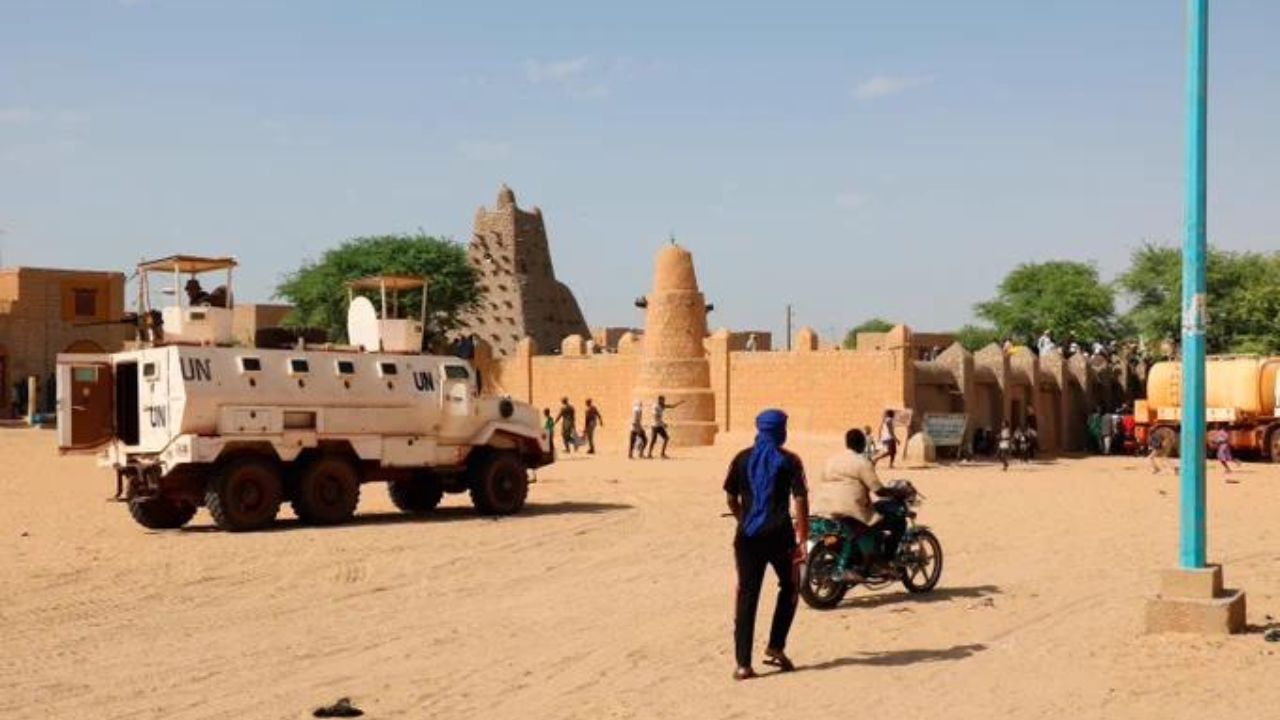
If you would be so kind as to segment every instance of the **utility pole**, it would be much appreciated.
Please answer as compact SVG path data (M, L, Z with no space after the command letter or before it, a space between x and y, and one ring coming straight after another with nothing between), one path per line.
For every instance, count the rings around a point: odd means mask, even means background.
M791 304L786 304L786 347L788 352L792 351L792 346L793 342L792 337L793 309Z
M1207 74L1207 44L1208 0L1188 0L1188 47L1185 230L1182 265L1182 411L1180 434L1180 566L1186 570L1206 567L1205 407L1206 240Z

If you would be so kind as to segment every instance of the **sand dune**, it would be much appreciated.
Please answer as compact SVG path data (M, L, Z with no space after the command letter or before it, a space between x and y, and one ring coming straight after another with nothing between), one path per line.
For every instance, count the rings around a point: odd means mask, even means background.
M1141 635L1142 600L1154 591L1157 570L1174 561L1176 480L1152 475L1139 460L1095 459L1017 466L1006 474L987 466L903 472L928 496L920 518L936 529L947 553L942 586L931 596L857 592L832 612L799 611L790 649L802 671L736 685L731 679L731 520L724 518L719 486L733 442L663 462L574 456L541 473L526 514L503 520L480 519L461 496L450 496L438 516L418 521L395 513L381 485L365 485L360 514L351 526L312 530L287 518L276 531L245 535L217 533L203 511L187 531L150 533L133 524L123 507L106 502L113 478L87 458L57 458L48 432L0 431L0 716L7 718L302 718L317 706L347 695L372 718L797 718L872 713L911 718L1156 717L1264 717L1273 713L1280 691L1270 680L1280 658L1258 633L1222 639ZM1231 485L1210 473L1211 557L1227 561L1227 584L1248 589L1250 622L1261 627L1280 615L1279 467L1251 465ZM792 444L814 469L836 446L827 438L801 438Z

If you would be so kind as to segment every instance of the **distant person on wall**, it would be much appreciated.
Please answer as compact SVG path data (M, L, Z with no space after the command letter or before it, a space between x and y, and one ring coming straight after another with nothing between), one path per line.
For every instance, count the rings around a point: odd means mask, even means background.
M588 447L588 454L596 454L594 439L597 427L603 427L602 417L596 406L594 406L592 399L588 398L585 402L586 407L584 419L585 427L585 435Z
M997 450L997 459L1001 462L1003 471L1007 471L1009 463L1009 457L1012 451L1013 435L1009 422L1006 419L1002 424L998 441Z
M755 333L751 333L748 338L746 342L745 348L747 352L757 352L757 337Z
M561 425L561 435L566 455L577 449L578 444L576 428L576 410L567 397L562 398L562 405L555 420Z
M662 438L662 448L660 454L661 459L668 459L667 451L669 436L665 420L665 411L679 407L683 402L668 404L664 396L659 396L653 408L653 427L648 449L648 458L652 459L654 450L657 445L658 439Z
M893 470L897 452L898 441L895 429L895 410L889 409L884 412L879 431L880 445L882 449L879 455L873 461L877 463L886 456L889 460L889 468Z
M803 560L808 537L808 491L803 465L798 456L785 450L787 416L780 410L765 410L756 419L757 436L753 446L738 453L731 463L723 486L729 509L738 522L733 544L737 576L734 630L736 666L734 679L745 680L755 676L751 660L755 621L766 568L772 567L777 577L779 588L764 662L787 672L795 669L785 652L786 641L797 609L800 564ZM789 501L794 504L794 521L789 509Z
M632 460L634 451L638 448L640 457L643 458L648 444L646 430L643 423L643 403L637 400L632 407L632 423L630 431L628 458Z
M1046 329L1037 341L1037 348L1039 355L1044 356L1056 347L1050 331Z

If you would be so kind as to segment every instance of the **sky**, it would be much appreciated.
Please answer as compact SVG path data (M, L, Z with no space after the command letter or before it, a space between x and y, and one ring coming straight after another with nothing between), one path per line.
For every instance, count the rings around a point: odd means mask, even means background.
M542 207L558 277L574 290L591 325L637 325L643 320L631 301L649 289L653 255L671 234L693 252L702 289L716 306L710 325L781 331L789 303L797 322L830 337L873 315L935 331L960 326L1017 263L1049 259L1088 260L1111 278L1143 241L1178 242L1182 225L1185 41L1181 0L733 2L233 2L0 0L0 264L128 269L139 259L179 252L236 255L239 299L269 301L280 276L350 236L423 231L467 242L476 207L492 204L501 182L514 188L521 207ZM1211 7L1210 241L1228 250L1280 248L1280 4L1271 0L1219 0Z

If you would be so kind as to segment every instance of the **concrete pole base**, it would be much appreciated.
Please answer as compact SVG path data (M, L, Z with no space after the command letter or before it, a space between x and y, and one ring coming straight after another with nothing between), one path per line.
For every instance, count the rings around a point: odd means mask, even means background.
M1181 632L1204 634L1233 634L1243 632L1246 625L1246 604L1244 590L1223 589L1222 569L1220 565L1211 565L1202 569L1174 569L1162 571L1161 576L1160 594L1146 602L1146 632L1151 633Z

